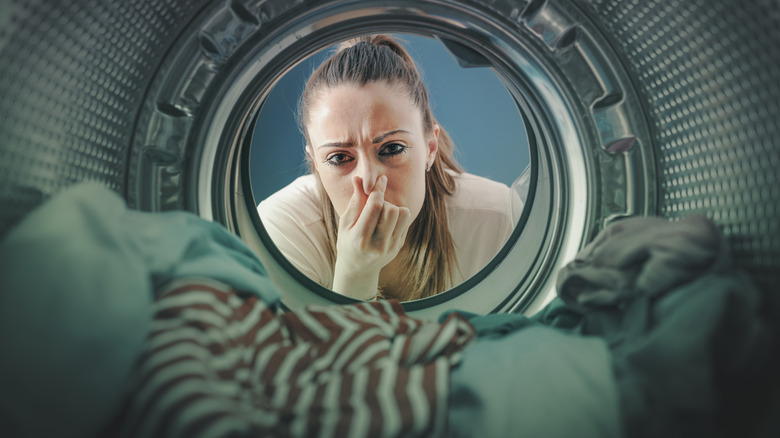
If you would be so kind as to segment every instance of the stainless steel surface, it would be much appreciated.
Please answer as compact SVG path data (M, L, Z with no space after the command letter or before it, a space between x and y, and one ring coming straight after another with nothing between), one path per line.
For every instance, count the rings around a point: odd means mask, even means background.
M7 20L0 30L0 169L0 234L4 232L39 202L63 188L81 180L98 181L121 193L126 193L129 145L148 83L163 58L170 43L178 34L198 7L198 2L161 1L154 4L138 2L71 1L61 2L40 1L5 1L0 5Z
M219 0L0 0L0 238L40 202L78 181L98 181L123 195L132 207L153 211L185 209L222 223L242 236L261 256L289 306L345 301L310 282L281 258L262 229L250 194L246 163L248 127L273 81L302 56L348 35L379 30L407 31L440 36L472 51L466 63L491 62L525 115L533 151L532 194L513 243L480 275L452 291L405 306L417 316L433 316L453 307L479 312L537 310L554 295L555 274L604 224L629 214L657 214L670 218L703 213L723 228L732 244L737 265L748 270L766 291L765 312L780 326L780 3L776 0L399 0L395 1ZM744 429L776 437L776 430L750 424ZM780 403L776 396L767 413Z
M776 289L780 282L780 191L778 185L780 157L780 4L776 1L661 1L637 2L613 1L590 1L589 8L603 24L604 32L612 36L634 73L639 91L645 98L653 128L658 161L659 214L674 218L697 213L705 214L719 224L730 237L738 264L748 269L766 285Z
M514 246L472 282L436 299L409 304L409 310L434 313L446 305L482 311L536 310L554 294L554 274L603 224L626 215L655 213L674 218L694 213L706 214L723 227L733 244L737 263L752 272L768 289L780 285L780 222L778 181L780 118L780 21L777 1L511 1L507 0L417 1L155 1L40 0L0 2L0 216L0 233L4 233L38 203L67 186L82 180L98 181L126 196L130 205L145 210L187 209L225 224L258 249L294 305L334 299L304 281L273 255L253 213L242 165L247 128L271 83L301 56L351 34L380 30L409 31L439 36L473 50L492 63L525 114L535 149L535 195Z

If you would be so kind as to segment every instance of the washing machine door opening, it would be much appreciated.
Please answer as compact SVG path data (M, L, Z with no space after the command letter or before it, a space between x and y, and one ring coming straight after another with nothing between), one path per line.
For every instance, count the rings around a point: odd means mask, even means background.
M379 32L438 39L464 65L488 65L500 80L522 120L530 163L528 197L512 236L486 268L453 289L429 298L402 303L410 316L435 320L448 310L459 309L482 314L507 312L537 313L556 295L556 276L604 226L629 216L657 216L673 221L692 215L705 215L723 231L736 268L745 272L765 292L756 306L775 332L780 332L780 199L780 122L780 18L777 1L713 1L651 0L640 5L628 0L232 0L66 1L3 1L0 31L0 206L0 238L46 200L69 187L89 180L121 195L130 209L145 212L187 211L230 229L259 255L285 306L294 310L309 304L355 303L307 278L282 256L257 213L259 190L254 188L250 153L264 151L251 143L260 115L277 82L302 59L347 38ZM769 393L754 399L737 379L735 396L722 398L717 412L737 415L733 430L737 435L776 436L779 380L770 373L744 373ZM81 394L79 367L60 367L60 360L84 356L58 353L71 343L56 341L53 350L40 343L21 342L20 370L29 370L30 344L59 357L42 362L68 374L55 383L70 382L74 392L59 390L61 406L68 407L67 394ZM29 333L75 335L68 330L41 330L36 321L58 323L39 311L43 295L24 288L5 297L32 297L29 313L12 303L3 307L33 330L9 330L14 342ZM108 308L89 294L84 302L55 284L40 291L66 299L64 310L93 308L104 323ZM49 400L29 394L51 394L51 387L33 378L20 387L23 400ZM111 398L92 398L101 407L110 407L119 391L110 391ZM706 308L692 306L691 322L707 316ZM56 427L75 424L73 415L61 415ZM111 283L90 282L103 297ZM29 278L56 281L60 271ZM139 346L149 319L139 318ZM121 304L114 313L123 318L131 309ZM145 275L135 292L150 289ZM117 339L126 340L129 331L119 330ZM104 417L91 411L90 424ZM75 326L89 328L85 321L74 319ZM52 214L51 219L65 224L62 215ZM123 370L134 366L128 354ZM755 372L760 364L744 361ZM777 347L765 354L780 357ZM100 371L120 370L109 364Z
M408 34L395 34L390 36L410 53L425 82L436 123L454 142L452 154L446 155L464 170L455 181L460 193L449 209L449 229L455 246L458 264L452 288L476 274L498 254L522 216L531 178L530 158L525 124L514 99L489 66L481 65L463 68L464 61L457 58L438 39ZM251 140L249 169L254 199L266 227L271 227L272 239L290 261L315 282L327 286L332 276L330 261L324 258L330 247L324 221L319 206L309 200L320 198L310 167L313 163L305 150L297 109L308 76L327 58L339 50L337 45L310 55L277 80L258 112ZM399 180L397 160L393 160L380 149L375 164ZM329 151L353 167L356 156L352 149ZM333 172L333 166L323 167L330 176L339 176L344 172ZM444 155L445 147L442 139L438 153ZM349 166L350 173L360 171ZM327 279L318 272L327 272Z
M488 178L504 187L507 216L512 222L506 236L501 237L500 248L496 247L489 262L466 280L475 283L486 277L501 261L521 232L524 208L535 196L528 196L529 185L536 186L536 179L531 177L537 166L532 168L526 128L528 117L523 116L516 100L508 91L503 82L487 65L465 70L457 64L459 60L437 39L417 35L393 33L393 37L399 40L414 56L422 53L416 60L425 76L434 108L450 107L451 111L435 111L436 120L457 140L455 144L457 157L469 176ZM274 81L274 86L263 96L259 96L255 116L245 119L255 126L245 141L249 144L248 165L242 166L249 175L250 188L255 205L309 172L295 110L305 78L322 59L334 51L331 47L306 58ZM265 247L270 247L274 263L283 266L288 274L299 281L313 298L340 303L353 301L322 286L295 267L279 248L280 239L273 240L261 218L257 228ZM469 289L462 281L432 299L406 302L406 305L431 307L445 302ZM470 96L458 96L458 89L468 85L479 85L481 92L472 91ZM437 77L449 79L431 87ZM443 67L434 65L450 62ZM286 288L282 295L289 295Z
M256 213L257 203L279 188L256 182L259 175L265 176L282 169L291 174L301 173L302 147L299 139L283 146L298 153L289 167L275 165L275 159L267 160L272 170L257 171L252 168L281 147L261 135L272 134L273 129L263 129L263 109L272 105L275 87L308 58L340 42L360 35L387 33L442 46L463 72L495 74L513 119L503 127L518 130L505 145L515 154L527 152L527 160L508 158L502 162L514 173L503 182L508 186L528 185L524 208L517 210L514 231L492 260L477 273L444 293L403 303L406 311L437 316L443 309L457 308L478 313L511 311L536 312L555 296L554 273L573 258L584 242L608 222L624 216L655 213L655 175L652 144L641 104L618 57L584 14L563 4L530 4L510 22L489 8L473 8L459 3L399 2L390 7L381 2L346 3L333 1L309 8L292 7L269 27L254 26L233 9L223 15L204 10L200 30L178 44L208 55L196 57L183 48L154 79L149 98L152 114L142 117L137 138L145 141L130 166L139 170L130 176L130 203L147 210L187 209L228 226L259 254L290 308L308 304L355 302L323 287L299 272L281 253ZM169 144L184 145L183 160L168 152ZM208 99L209 105L192 109L190 103L195 97ZM483 175L493 179L500 166L486 165ZM456 146L465 148L469 141L456 132ZM468 156L463 160L467 171L472 171ZM467 112L455 107L461 117Z

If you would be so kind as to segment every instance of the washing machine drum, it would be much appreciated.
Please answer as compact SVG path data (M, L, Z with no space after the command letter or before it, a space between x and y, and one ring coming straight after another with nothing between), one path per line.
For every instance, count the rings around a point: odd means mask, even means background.
M304 1L300 0L160 1L79 0L56 2L3 2L0 17L0 232L5 233L39 202L79 181L98 181L124 196L131 207L151 211L183 209L220 222L241 236L262 257L289 306L343 300L299 274L277 251L256 214L246 164L253 124L273 84L303 57L351 36L380 31L422 34L439 38L463 66L489 66L501 77L524 120L531 152L530 191L515 233L505 247L481 273L445 294L405 304L410 312L436 314L442 306L466 308L476 312L535 311L554 295L554 273L606 224L629 215L658 215L673 218L699 213L712 218L729 236L737 262L771 292L780 282L780 192L777 188L780 154L780 9L775 1L714 1L654 0L643 2L612 0L553 1L496 0Z
M658 215L674 219L693 214L705 214L724 230L738 265L751 273L766 292L766 313L775 324L780 318L780 188L780 7L776 0L449 0L347 1L337 0L140 0L0 1L0 236L5 234L33 208L62 189L82 181L96 181L124 196L130 207L147 211L186 210L221 223L241 237L261 257L289 309L312 303L350 302L299 273L274 246L254 208L248 161L251 140L255 122L273 85L302 58L352 36L380 31L419 34L438 38L463 66L490 67L501 78L522 117L531 161L523 180L528 182L527 198L509 242L484 269L464 283L434 297L403 303L414 316L438 316L443 309L457 308L478 312L536 312L555 295L555 274L605 225L631 215Z

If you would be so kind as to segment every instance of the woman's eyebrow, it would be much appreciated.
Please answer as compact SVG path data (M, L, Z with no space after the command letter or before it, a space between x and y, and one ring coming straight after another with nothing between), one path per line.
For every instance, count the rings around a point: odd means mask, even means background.
M324 148L328 147L335 148L343 148L354 147L354 142L331 142L320 145L316 148ZM372 142L374 144L380 143L387 137L395 134L402 133L410 134L410 132L402 129L391 131L380 135L373 139Z
M409 132L405 130L399 129L397 130L391 131L383 134L373 139L372 142L373 144L379 143L385 139L387 137L394 134L401 133L405 133L409 134Z
M354 143L350 142L330 142L318 146L317 149L329 147L334 148L354 147Z

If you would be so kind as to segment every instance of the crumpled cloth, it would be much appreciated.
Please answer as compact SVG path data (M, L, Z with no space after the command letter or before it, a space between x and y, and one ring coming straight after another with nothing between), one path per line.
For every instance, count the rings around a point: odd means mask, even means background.
M120 196L97 183L83 183L64 190L35 209L0 241L0 414L3 436L40 436L83 437L94 436L118 407L136 358L140 355L151 320L154 293L176 277L201 276L227 282L242 293L259 297L269 306L276 306L280 297L256 255L236 236L219 224L205 221L188 212L147 213L129 210Z
M380 301L341 306L311 306L292 312L279 312L253 296L241 296L228 285L205 278L181 278L164 287L155 301L154 316L145 348L138 361L125 406L102 436L113 438L167 436L206 437L244 436L315 437L434 437L446 434L450 368L459 361L460 353L473 338L473 330L466 320L455 313L441 323L416 319L407 315L398 301Z
M581 336L524 319L522 315L514 314L516 320L491 318L484 322L482 315L468 319L477 327L480 337L462 352L462 362L452 370L449 413L450 437L471 437L490 438L519 437L552 438L616 438L621 436L617 383L613 374L611 354L604 340L595 336Z
M558 296L572 309L584 313L591 309L610 304L620 304L641 295L651 297L665 292L685 282L729 265L730 258L726 240L715 224L703 216L690 216L675 222L659 217L634 217L615 222L605 229L576 255L575 259L558 272Z
M241 240L222 226L186 212L148 213L130 210L116 193L99 185L86 183L64 190L33 211L0 242L0 435L18 437L90 437L102 432L108 436L230 436L239 432L257 436L296 436L327 435L330 430L337 436L436 436L446 432L450 369L472 337L472 327L456 314L445 323L419 321L405 315L399 304L387 302L308 309L293 313L281 313L280 297L259 259Z
M609 226L577 255L573 261L558 273L558 294L565 306L555 302L536 320L553 325L561 321L579 335L600 337L608 343L620 394L621 420L626 437L706 437L731 436L740 427L734 422L744 420L744 412L738 412L741 402L759 393L776 337L760 310L761 293L748 275L732 266L728 242L714 223L702 216L694 216L675 222L660 218L635 217L622 220Z
M630 218L611 225L559 276L559 299L531 324L521 317L470 319L482 336L461 351L461 365L452 372L449 417L452 435L503 436L524 431L530 436L614 436L618 410L624 435L632 437L719 436L738 429L720 428L766 374L766 356L776 341L759 311L761 295L747 275L731 268L726 243L714 225L702 218L670 222L660 219ZM66 191L32 213L0 243L0 272L4 289L0 299L0 422L9 436L93 436L118 409L136 360L145 350L156 296L172 279L196 276L227 284L245 299L256 299L277 311L278 296L259 261L241 241L222 227L182 212L150 215L126 210L122 199L101 186L86 184Z

